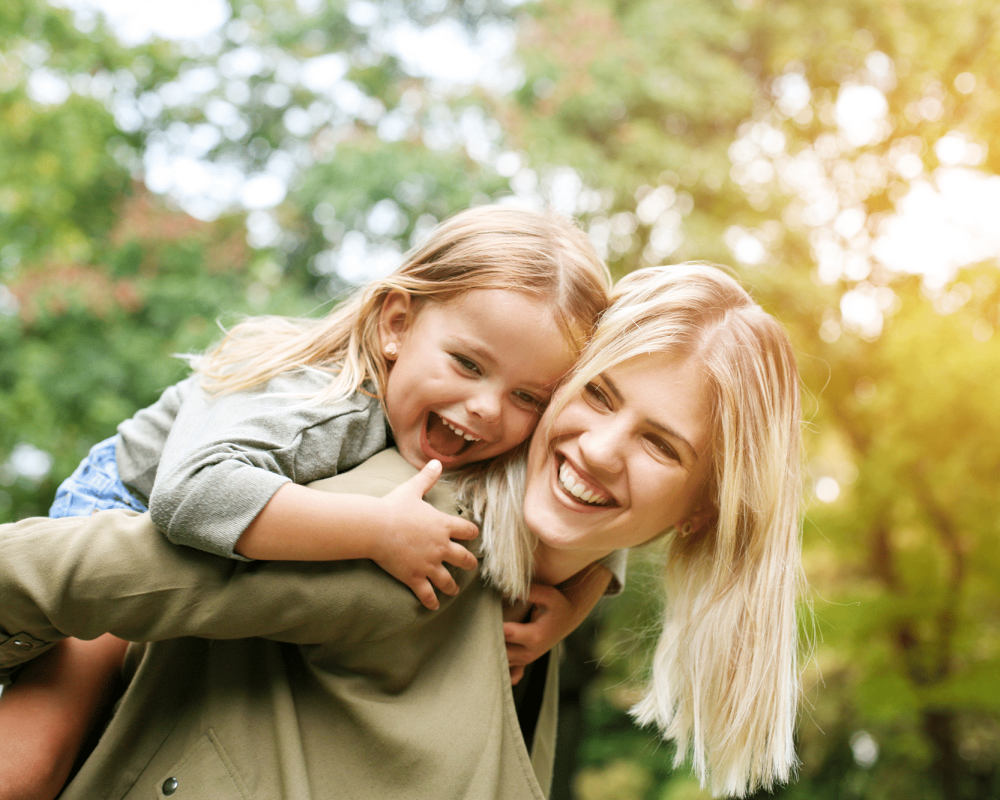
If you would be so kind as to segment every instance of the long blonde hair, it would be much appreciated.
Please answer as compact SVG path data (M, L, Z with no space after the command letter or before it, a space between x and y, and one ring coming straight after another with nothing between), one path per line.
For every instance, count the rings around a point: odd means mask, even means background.
M788 779L796 764L793 740L800 691L796 607L800 589L801 423L798 372L787 334L732 277L713 265L692 264L642 269L623 277L613 291L613 301L575 370L556 397L554 411L599 374L640 354L659 353L695 359L702 365L711 397L712 468L707 489L718 513L712 524L690 535L667 537L663 625L645 694L631 711L640 724L655 723L676 744L675 767L691 757L694 772L715 795L740 796ZM503 553L483 565L499 588L514 593L524 590L528 579L521 562L529 560L534 538L525 530L518 506L524 495L522 462L507 476L500 474L500 464L484 467L485 481L462 485L468 503L483 514L482 530L489 546ZM521 492L517 498L502 497L513 488Z
M463 292L486 289L501 289L528 293L548 301L568 341L581 349L608 303L610 276L583 231L570 220L554 213L541 213L509 206L491 205L464 210L437 226L425 242L408 252L397 271L362 288L321 319L261 317L247 319L234 327L215 348L191 361L210 395L235 392L264 384L282 372L307 367L330 372L332 382L312 400L322 403L340 399L366 386L382 397L388 369L379 345L378 318L385 300L394 290L408 293L417 309L422 302L444 302Z

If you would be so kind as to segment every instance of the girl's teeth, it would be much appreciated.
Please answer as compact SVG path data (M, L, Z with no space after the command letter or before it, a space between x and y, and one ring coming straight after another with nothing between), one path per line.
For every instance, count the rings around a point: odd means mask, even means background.
M457 428L451 424L443 418L441 418L446 427L447 427L455 433L463 438L468 441L479 441L481 440Z
M560 467L558 474L560 484L571 494L575 497L588 504L599 505L605 505L607 501L582 484L577 482L574 474L565 461Z

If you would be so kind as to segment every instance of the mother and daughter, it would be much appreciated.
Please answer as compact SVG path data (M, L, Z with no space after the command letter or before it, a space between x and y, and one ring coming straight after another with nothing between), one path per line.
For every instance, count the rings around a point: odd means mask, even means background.
M665 619L646 694L632 712L640 723L656 723L713 793L739 796L790 776L798 692L795 604L799 571L799 413L797 372L786 334L733 279L714 267L691 265L640 270L619 281L608 304L606 272L581 231L563 219L505 207L481 207L446 221L400 268L318 321L250 320L194 365L194 373L96 447L56 498L53 514L87 515L76 519L24 521L0 532L0 670L12 671L70 635L93 641L63 644L23 670L0 698L0 722L7 751L0 771L0 797L55 797L70 771L111 673L122 671L123 639L135 642L124 661L128 684L113 716L61 797L542 797L548 789L553 741L554 662L534 669L515 699L509 679L577 626L603 592L623 581L621 549L665 539Z

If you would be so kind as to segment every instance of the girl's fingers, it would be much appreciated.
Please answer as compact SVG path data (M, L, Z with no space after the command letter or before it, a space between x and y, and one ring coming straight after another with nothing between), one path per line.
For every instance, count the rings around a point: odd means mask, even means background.
M527 624L521 623L504 623L503 628L505 640L508 645L526 646L528 642L530 629Z
M419 473L408 480L402 485L412 487L418 492L420 497L423 497L434 485L441 476L443 469L440 461L435 460L431 460L421 469Z
M438 610L440 604L433 587L428 580L423 579L415 586L410 587L421 603L430 610Z
M542 584L532 584L529 589L529 593L527 599L530 604L543 608L547 608L551 606L555 600L563 596L556 588Z
M452 544L447 554L443 560L459 568L466 570L471 570L476 568L478 561L474 555L467 549L459 544Z
M441 565L433 574L430 578L431 581L437 589L448 595L456 595L459 591L458 584L447 570Z
M479 529L474 523L452 517L448 517L452 523L450 537L451 539L466 540L471 540L479 537Z

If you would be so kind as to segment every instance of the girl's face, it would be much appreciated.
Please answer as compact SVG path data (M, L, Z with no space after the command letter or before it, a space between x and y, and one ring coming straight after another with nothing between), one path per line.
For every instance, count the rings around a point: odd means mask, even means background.
M556 550L574 550L594 561L613 550L642 544L673 526L689 522L694 530L710 521L714 510L702 499L710 467L709 395L700 362L652 353L632 359L602 372L550 419L547 414L530 447L524 518L541 543Z
M417 307L410 296L397 291L387 297L378 322L382 346L395 345L395 354L386 354L390 364L385 397L389 423L402 456L419 468L432 459L440 460L447 469L498 456L519 444L531 434L556 385L572 365L577 353L566 339L546 301L521 292L502 290L471 290L445 302L426 301Z

